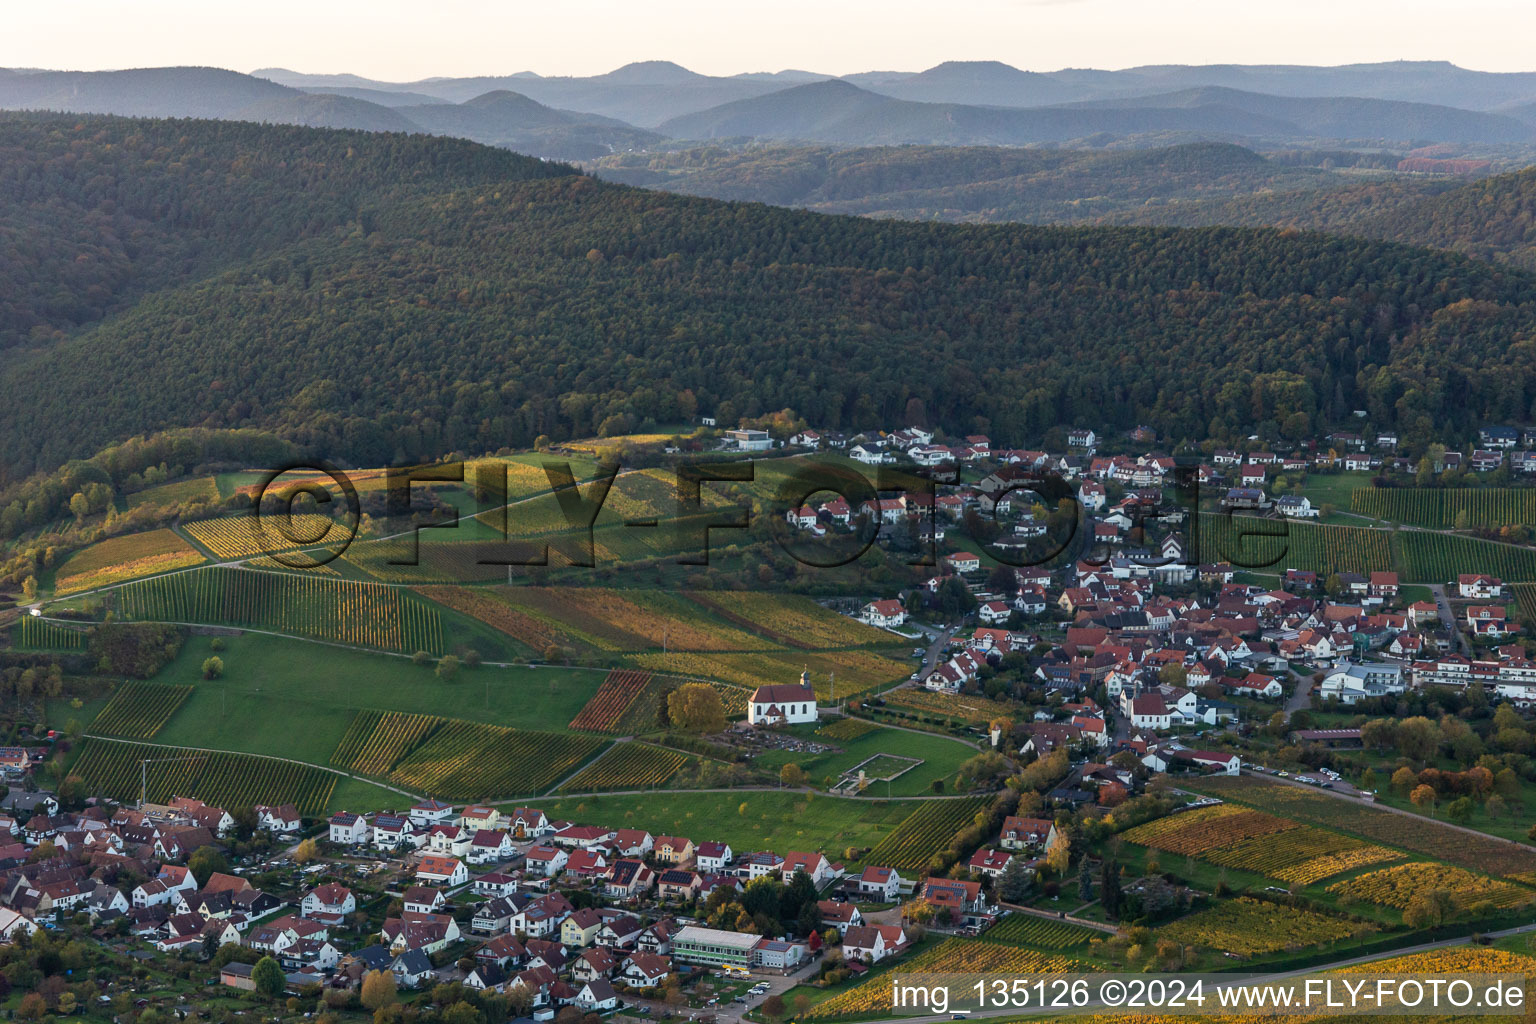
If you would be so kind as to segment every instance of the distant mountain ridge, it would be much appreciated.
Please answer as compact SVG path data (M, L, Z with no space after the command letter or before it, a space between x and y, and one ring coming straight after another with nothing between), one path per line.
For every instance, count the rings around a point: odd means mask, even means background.
M0 74L0 107L149 116L183 116L456 135L549 158L590 160L674 140L763 139L855 147L887 144L956 145L1121 144L1150 147L1205 140L1274 147L1336 143L1536 145L1536 74L1488 74L1436 63L1345 66L1340 68L1209 66L1027 72L996 61L950 61L921 72L871 72L835 78L801 70L710 77L668 61L641 61L589 77L548 77L528 72L390 84L348 74L311 75L273 68L249 76L214 68L153 68L114 72L7 71ZM464 105L495 94L516 94L529 102L496 112Z
M191 117L370 131L452 135L551 159L584 160L659 141L660 136L602 116L554 109L507 90L485 90L461 104L421 93L375 89L355 84L319 87L312 92L254 76L213 68L160 68L118 72L0 72L0 109L33 109L148 117Z
M1213 87L1121 101L1102 100L1059 106L1021 108L921 102L891 98L837 79L795 87L666 121L658 129L675 138L706 140L740 136L858 146L904 144L977 145L1023 145L1068 142L1106 133L1121 137L1178 132L1205 139L1251 139L1278 142L1301 139L1423 140L1525 144L1536 140L1536 128L1511 117L1401 101L1343 98L1308 99L1269 96Z

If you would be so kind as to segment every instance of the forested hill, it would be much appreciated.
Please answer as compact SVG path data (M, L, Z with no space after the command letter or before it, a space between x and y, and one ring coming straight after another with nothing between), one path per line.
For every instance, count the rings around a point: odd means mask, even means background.
M1437 196L1406 205L1358 225L1361 234L1439 247L1536 271L1536 167L1515 173L1497 176L1469 184Z
M216 228L227 239L239 228L300 240L262 251L202 279L152 291L98 325L27 359L12 358L0 376L0 433L8 478L56 465L133 434L181 425L269 428L330 457L368 463L530 443L537 436L591 435L610 415L673 422L699 408L729 420L788 407L820 426L865 428L899 422L912 397L951 429L980 425L1021 443L1061 424L1154 425L1170 437L1229 437L1264 423L1297 437L1363 409L1411 437L1465 431L1487 419L1527 420L1536 386L1536 290L1529 276L1445 253L1362 240L1269 231L940 225L850 218L647 192L567 174L530 182L499 179L500 169L555 171L451 140L395 139L255 126L188 122L139 128L161 140L107 196L129 196L140 210L196 210L157 227L174 253ZM95 238L62 210L98 213L90 182L67 168L115 159L95 150L128 138L96 126L55 155L65 174L8 172L28 224L29 281ZM270 177L193 170L232 132ZM305 144L349 166L367 139L384 147L372 172L301 170ZM439 159L446 191L430 193L388 185ZM32 295L88 302L100 282L65 279ZM359 208L323 201L324 183L355 191ZM479 174L497 182L458 189ZM112 304L111 280L97 302Z
M246 123L0 113L0 348L47 342L130 304L135 299L309 237L363 227L374 211L408 196L463 186L575 173L572 168L456 140L354 131L321 131Z

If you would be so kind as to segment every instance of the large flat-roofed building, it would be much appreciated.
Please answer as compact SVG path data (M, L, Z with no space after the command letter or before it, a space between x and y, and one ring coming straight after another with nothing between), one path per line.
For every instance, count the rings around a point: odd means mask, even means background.
M748 451L762 451L771 449L773 445L772 439L768 432L760 429L737 429L724 431L725 436L733 442L739 450Z
M761 937L757 935L695 926L686 926L677 932L672 941L672 956L681 962L713 966L732 966L751 969L754 962L754 951Z

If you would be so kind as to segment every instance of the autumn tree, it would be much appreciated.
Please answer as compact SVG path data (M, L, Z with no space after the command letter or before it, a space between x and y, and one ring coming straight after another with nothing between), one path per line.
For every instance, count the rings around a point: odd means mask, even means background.
M376 1010L380 1007L393 1004L397 997L396 983L392 972L385 970L374 970L364 976L360 990L360 1000L362 1005L369 1010Z
M293 855L294 862L301 865L310 863L318 858L319 854L318 846L314 838L306 838L298 844Z
M1064 831L1058 830L1047 849L1045 860L1047 867L1058 877L1064 876L1070 864L1071 848L1070 841Z
M685 683L668 694L667 707L669 718L674 726L685 731L697 733L711 733L723 731L726 721L723 703L719 693L714 687L704 683Z
M1411 802L1420 809L1433 811L1436 800L1436 794L1434 789L1428 785L1420 784L1413 789L1410 795Z
M809 778L805 770L797 764L787 762L780 770L780 781L782 785L793 788L799 788L808 784Z

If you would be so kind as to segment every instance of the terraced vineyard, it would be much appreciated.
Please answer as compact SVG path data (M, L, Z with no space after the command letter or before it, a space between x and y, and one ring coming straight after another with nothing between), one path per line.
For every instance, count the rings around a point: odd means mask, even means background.
M399 651L441 652L443 644L440 612L412 594L381 584L225 567L210 567L127 584L117 591L118 615L128 620L209 623L240 626Z
M1248 776L1208 778L1187 782L1189 788L1317 826L1333 829L1479 872L1514 877L1536 872L1536 850L1522 845L1451 828L1427 818L1401 814L1302 788Z
M643 789L663 784L679 771L689 758L677 752L638 742L623 742L616 744L596 760L559 787L558 793L580 793Z
M976 798L928 801L921 804L865 856L864 863L891 867L900 871L926 871L934 854L947 848L955 834L972 824L976 813L986 805L986 798Z
M1046 919L1032 915L1014 912L981 934L981 938L986 941L997 942L1048 950L1067 950L1086 945L1092 938L1105 938L1105 933L1066 921Z
M55 576L54 595L59 597L203 563L206 559L172 530L160 529L104 540L77 552L60 566Z
M1402 577L1405 582L1444 582L1464 573L1485 573L1497 576L1509 582L1522 581L1536 581L1536 548L1491 542L1463 536L1407 530L1398 534L1402 553Z
M1252 837L1267 835L1296 827L1295 823L1263 813L1223 804L1170 815L1142 824L1121 834L1125 841L1177 854L1196 855Z
M597 737L524 731L451 719L413 750L392 771L389 778L405 788L450 800L482 800L543 793L571 773L608 742Z
M23 615L12 630L12 643L18 647L41 650L83 650L87 645L87 634L38 617Z
M291 516L247 514L185 523L182 528L199 543L221 559L230 560L241 559L301 548L344 542L351 538L351 530L327 517L312 513L298 513Z
M1242 515L1228 516L1201 512L1200 560L1228 562L1239 567L1275 571L1286 568L1313 570L1324 576L1345 571L1364 573L1394 568L1390 531L1356 527L1299 523L1293 520L1268 519Z
M617 669L609 672L596 692L569 725L574 730L601 732L615 732L629 709L642 694L652 676L648 672Z
M1536 523L1536 488L1382 488L1366 487L1357 489L1352 493L1351 508L1355 513L1432 529L1449 529L1456 526L1458 518L1465 514L1466 525L1494 527L1516 524Z
M148 800L164 803L177 796L192 797L230 809L264 804L293 803L301 814L311 818L325 812L338 776L321 768L250 754L192 751L177 748L86 738L71 773L80 776L89 792L99 792L120 801L136 801L140 796L141 762L148 759Z
M1192 945L1245 956L1305 948L1378 931L1376 926L1247 897L1224 900L1212 907L1160 927L1157 936L1183 945Z
M191 694L194 688L189 685L179 686L130 681L125 681L116 688L111 699L91 724L90 731L96 734L141 739L152 738Z
M890 644L894 638L889 633L828 610L804 596L748 591L688 592L688 598L745 629L768 636L789 646L808 649L838 648Z
M1517 603L1519 617L1528 630L1536 626L1536 584L1516 584L1509 588Z
M1213 863L1304 885L1358 868L1403 859L1401 852L1229 803L1159 818L1127 831L1122 837L1127 841L1170 852L1195 856Z
M1410 863L1374 871L1339 882L1329 887L1329 891L1341 896L1405 910L1419 894L1435 890L1447 891L1459 907L1468 907L1483 902L1502 909L1536 902L1536 890L1469 872L1460 868L1436 864Z
M331 764L353 771L376 776L387 776L396 764L446 720L437 716L396 712L363 710L356 713L330 759Z

